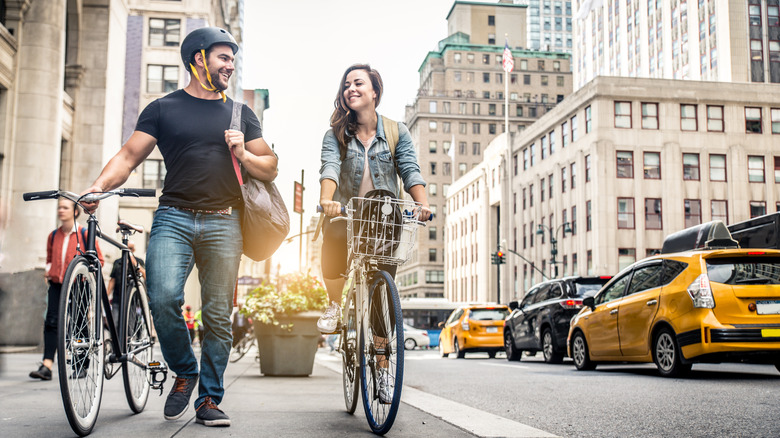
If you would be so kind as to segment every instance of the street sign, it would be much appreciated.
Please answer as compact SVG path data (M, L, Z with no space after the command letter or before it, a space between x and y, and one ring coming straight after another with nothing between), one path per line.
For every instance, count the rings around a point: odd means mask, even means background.
M303 213L303 192L304 188L301 182L294 182L294 212L301 214Z

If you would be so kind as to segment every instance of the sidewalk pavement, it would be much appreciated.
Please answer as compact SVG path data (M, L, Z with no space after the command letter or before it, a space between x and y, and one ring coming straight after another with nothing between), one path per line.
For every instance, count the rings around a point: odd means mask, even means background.
M373 436L365 418L360 401L354 415L347 414L344 407L341 374L334 362L337 357L322 349L317 352L313 373L310 377L267 377L262 375L255 359L256 350L252 349L243 359L228 365L224 378L226 394L220 407L231 417L232 426L228 428L211 428L195 423L195 411L191 404L183 417L175 421L166 421L161 414L173 375L166 384L165 393L151 392L145 411L133 416L125 399L121 372L105 382L100 413L91 436L147 438L182 436L189 437L309 437L316 438L354 436ZM7 437L74 437L63 410L56 367L52 381L43 382L29 378L28 373L38 367L41 353L33 352L0 353L0 399L4 402L0 417L0 435ZM470 437L474 435L402 402L392 429L386 437ZM197 389L191 401L197 397Z

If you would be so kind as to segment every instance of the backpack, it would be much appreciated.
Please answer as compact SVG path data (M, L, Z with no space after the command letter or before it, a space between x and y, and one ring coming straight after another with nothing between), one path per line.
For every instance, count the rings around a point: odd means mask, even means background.
M86 243L87 237L87 229L83 227L79 227L81 231L82 238L82 242L85 246ZM49 246L53 245L55 235L58 228L54 228L56 229L51 233L49 241Z

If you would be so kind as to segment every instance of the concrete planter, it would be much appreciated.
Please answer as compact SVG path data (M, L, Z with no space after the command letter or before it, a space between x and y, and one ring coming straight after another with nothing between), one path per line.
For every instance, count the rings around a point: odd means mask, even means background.
M270 376L307 376L311 375L318 343L321 335L316 327L316 323L320 315L320 312L303 312L293 315L288 315L277 316L280 326L275 326L258 322L253 323L257 341L258 351L260 359L260 370L263 375ZM291 331L279 327L288 324L293 324Z

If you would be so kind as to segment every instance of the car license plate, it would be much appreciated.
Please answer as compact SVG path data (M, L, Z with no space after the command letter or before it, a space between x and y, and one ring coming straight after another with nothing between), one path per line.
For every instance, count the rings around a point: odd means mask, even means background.
M780 300L757 300L756 302L757 314L780 314Z
M498 327L487 327L486 332L489 333L497 333L498 331Z

